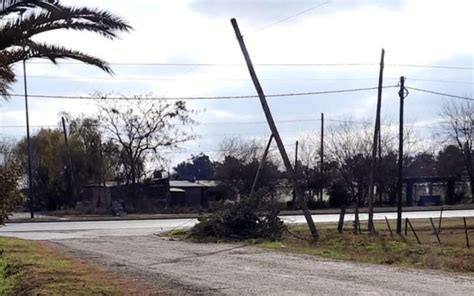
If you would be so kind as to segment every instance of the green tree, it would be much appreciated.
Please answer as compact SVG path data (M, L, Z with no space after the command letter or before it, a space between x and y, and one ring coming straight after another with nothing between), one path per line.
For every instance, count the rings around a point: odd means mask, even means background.
M69 166L63 132L62 128L50 129L43 129L31 138L32 154L33 184L37 201L36 208L46 210L56 210L68 206L74 206L73 192L79 193L83 185L117 177L118 173L115 168L119 166L120 158L116 157L117 147L108 142L101 143L102 136L97 120L86 117L77 117L79 118L68 119L69 125L68 139L76 188L72 188ZM23 172L26 172L27 156L26 138L17 144L16 153L23 166Z
M117 38L117 33L131 30L131 26L119 17L114 15L107 11L82 7L72 7L63 5L57 0L0 0L0 96L8 97L9 85L15 81L15 74L12 68L13 64L20 61L35 58L45 58L54 63L59 59L72 59L98 67L108 73L112 73L111 69L105 61L77 50L70 49L65 47L36 41L34 37L44 33L59 30L65 30L86 31L96 33L106 38L113 39Z
M215 165L210 159L210 157L202 153L197 155L192 155L190 160L181 162L174 168L176 175L176 180L209 180L213 178L215 174Z
M21 176L19 167L15 164L7 165L0 164L0 181L2 185L0 188L0 225L3 225L6 219L8 219L9 214L22 204L23 200L22 196L18 189L18 182Z

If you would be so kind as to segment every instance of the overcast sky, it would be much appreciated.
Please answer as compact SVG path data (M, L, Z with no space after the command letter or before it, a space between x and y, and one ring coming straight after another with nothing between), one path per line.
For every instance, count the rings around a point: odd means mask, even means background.
M85 51L111 62L116 75L111 77L93 68L82 65L62 64L58 66L34 62L28 64L29 93L51 95L77 95L86 96L96 91L121 93L131 95L152 93L163 97L254 95L255 91L245 66L163 66L155 63L243 64L243 59L230 22L232 16L237 19L254 64L367 64L371 65L305 66L255 66L266 94L305 92L372 87L377 85L380 54L382 47L386 49L384 85L396 85L400 76L407 76L407 86L471 97L473 88L473 48L474 6L471 0L440 1L436 0L387 1L360 0L306 1L282 1L140 0L134 1L102 0L99 6L125 18L135 28L131 33L121 35L121 40L109 41L89 33L59 32L45 34L41 38ZM280 129L285 143L290 143L306 134L319 134L319 118L321 111L330 119L374 120L377 90L363 92L279 98L269 98L270 106ZM197 118L202 124L195 129L201 137L196 141L185 146L183 151L173 156L173 162L187 158L192 153L213 151L219 149L219 143L223 138L235 135L251 138L267 138L270 129L264 124L241 124L245 122L265 121L258 99L216 101L191 101L191 106L201 111ZM30 117L33 133L40 126L58 124L58 112L65 111L77 115L81 113L91 114L95 111L94 102L32 98L30 102ZM411 91L406 101L406 122L416 125L416 129L425 137L436 120L446 97ZM13 98L8 102L1 102L0 134L20 138L25 134L25 127L10 127L24 125L24 101L20 98ZM384 122L398 122L398 89L384 89L382 112ZM469 69L450 69L397 66L397 64L460 67ZM90 5L91 1L69 0L62 3L74 5ZM13 86L14 94L23 94L21 82ZM23 74L18 64L17 74Z

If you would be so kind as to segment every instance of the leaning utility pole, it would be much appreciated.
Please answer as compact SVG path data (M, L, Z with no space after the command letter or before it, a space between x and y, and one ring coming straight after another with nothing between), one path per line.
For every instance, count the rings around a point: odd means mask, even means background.
M29 121L28 98L27 84L26 69L26 61L24 58L23 63L23 67L24 89L25 102L26 124L27 143L28 157L28 192L29 198L30 216L32 220L34 217L34 194L32 176L32 159L31 142L29 125Z
M370 233L374 233L373 220L373 211L374 189L374 173L376 160L377 156L378 146L378 138L380 131L380 120L381 106L382 94L383 80L384 58L385 52L382 48L379 76L378 93L377 102L376 119L375 123L373 143L372 150L372 155L370 168L369 185L369 189L368 206L369 208L368 213L369 217L368 222L368 229Z
M66 128L65 121L64 117L61 117L63 129L65 144L66 148L66 152L68 160L68 167L70 176L71 192L73 195L73 203L75 207L77 200L76 192L74 175L73 170L72 160L68 143L67 131Z
M324 200L323 199L324 183L325 179L324 181L324 113L321 113L321 131L320 150L320 170L321 180L320 197L320 201Z
M404 130L404 100L407 94L404 84L405 82L405 77L401 76L400 79L400 88L399 92L400 102L399 125L399 140L398 163L398 172L397 205L397 226L396 233L401 235L402 229L402 208L403 200L402 202L403 180L403 152Z
M295 190L298 201L302 209L313 238L316 241L319 237L318 232L303 196L301 189L299 188L295 173L277 128L273 118L264 93L256 74L248 52L239 29L236 19L232 18L231 22L242 52L244 56L251 77L257 92L268 123L284 163L288 177L291 181Z

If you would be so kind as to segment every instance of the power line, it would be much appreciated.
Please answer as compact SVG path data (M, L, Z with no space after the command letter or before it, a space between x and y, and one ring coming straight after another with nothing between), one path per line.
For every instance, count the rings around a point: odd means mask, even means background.
M61 76L39 75L31 75L27 77L30 79L52 79L89 80L95 80L118 81L177 81L183 79L180 77L173 78L157 77L120 77L114 76L110 77L91 77L69 76ZM303 81L351 81L370 80L374 80L378 77L369 77L347 78L337 78L303 78L298 80ZM414 78L410 77L409 80L413 81L439 83L466 84L474 84L474 82L470 81L439 80L426 79L420 78ZM209 81L247 81L248 78L205 78L200 80ZM266 81L270 81L287 80L287 78L261 78L260 80ZM399 80L399 77L384 77L384 80Z
M237 121L233 122L198 122L197 125L254 125L267 124L266 121ZM365 121L360 121L344 119L339 119L325 118L325 121L342 123L361 124L369 125L373 122ZM313 119L297 119L281 120L277 120L274 122L281 124L293 123L312 122L318 122L322 119L318 118ZM35 125L29 126L35 128L60 128L59 125L46 125ZM410 127L414 128L425 129L440 129L436 127L424 126L416 126L415 123L411 123ZM24 128L26 125L3 125L5 126L0 126L0 128ZM399 123L385 123L384 126L389 126L394 125ZM91 125L95 127L100 127L100 124Z
M28 95L32 98L55 99L87 100L101 100L105 99L116 100L127 100L125 101L134 100L158 100L156 101L165 100L218 100L241 99L249 99L258 98L258 95L249 95L227 96L213 96L191 97L121 97L104 97L100 98L94 97L77 96L55 95ZM267 98L280 97L305 96L312 95L318 95L364 91L373 90L377 89L377 87L369 87L365 88L357 88L349 89L329 90L324 91L304 92L290 93L272 94L266 95ZM22 94L11 94L10 97L22 97ZM397 85L393 85L391 86L386 86L383 88L393 88Z
M427 90L411 87L405 87L408 89L423 92L443 96L460 99L471 101L474 101L474 99L470 97L467 97L450 94Z
M331 1L326 1L324 2L323 2L296 13L287 17L283 18L279 20L264 26L254 31L255 32L259 32L264 30L268 28L284 22L309 12L322 6L329 3Z
M148 62L112 62L108 65L119 66L152 66L175 67L243 67L247 65L240 63L170 63ZM356 66L378 66L378 63L257 63L253 66L264 67L333 67ZM458 66L432 65L410 64L392 64L388 63L384 66L416 68L431 68L436 69L459 70L474 70L474 67ZM84 65L86 64L75 62L63 62L60 64L69 65ZM28 64L52 64L48 62L36 61L38 62L31 62Z

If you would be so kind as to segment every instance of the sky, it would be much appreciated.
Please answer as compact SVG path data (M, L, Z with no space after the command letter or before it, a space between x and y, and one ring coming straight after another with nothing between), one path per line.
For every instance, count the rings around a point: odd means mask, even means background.
M230 18L236 18L266 95L377 87L381 49L385 48L384 86L398 85L399 76L406 76L406 86L469 97L473 94L473 48L474 3L469 0L440 1L436 0L386 1L364 0L302 1L260 0L248 1L210 0L138 0L133 2L121 0L102 0L99 6L121 16L133 26L134 30L120 35L120 40L110 41L90 33L61 31L42 34L38 39L71 47L97 56L110 62L116 75L111 76L88 66L66 62L56 66L43 61L27 62L28 90L29 94L84 96L97 92L130 95L152 94L157 97L188 97L256 95L255 91L230 22ZM319 136L321 112L326 114L328 128L339 120L374 121L377 90L347 93L267 98L285 144L290 145L296 140L309 135ZM188 101L189 106L199 111L194 118L201 123L194 128L197 138L169 156L172 165L200 152L216 154L224 138L237 136L247 139L265 139L270 135L258 98L248 99ZM443 105L449 100L445 97L411 90L405 102L405 123L423 138L429 139L436 128ZM93 101L30 98L30 128L33 134L41 127L58 125L60 112L93 115L97 111ZM14 97L8 101L0 101L0 136L19 139L25 135L25 107L22 97ZM383 89L382 123L398 124L398 87ZM91 1L63 0L65 5L91 6ZM21 78L13 87L13 94L23 94L23 84ZM16 65L16 72L20 78L23 73L21 65Z

